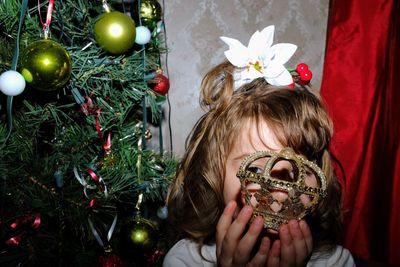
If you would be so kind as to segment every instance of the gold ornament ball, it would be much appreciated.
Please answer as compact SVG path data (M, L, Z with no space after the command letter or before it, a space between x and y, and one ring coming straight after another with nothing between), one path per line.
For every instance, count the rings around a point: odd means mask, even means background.
M133 16L137 22L138 20L139 22L139 14L142 24L143 25L150 29L152 32L157 25L157 22L161 20L162 18L162 11L160 3L156 0L142 0L140 3L140 9L138 6L138 2L137 0L133 2L133 6L135 6L138 8L134 8L133 12ZM139 9L141 10L136 10Z
M150 140L152 138L152 134L150 130L148 129L147 128L144 135L147 140Z
M134 21L127 15L123 13L116 11L105 13L100 16L95 23L94 28L94 35L97 42L104 50L110 53L115 54L120 54L125 52L131 48L134 44L136 35L136 29Z
M64 86L68 81L70 77L72 69L72 65L69 53L57 42L47 39L43 39L32 43L25 48L20 63L20 72L27 83L38 90L49 91L54 91Z

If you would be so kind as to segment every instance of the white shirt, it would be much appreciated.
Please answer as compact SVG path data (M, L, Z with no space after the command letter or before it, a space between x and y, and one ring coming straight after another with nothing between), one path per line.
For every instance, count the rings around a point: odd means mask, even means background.
M194 267L200 266L209 267L213 267L217 266L216 251L216 245L203 245L201 249L202 257L199 253L197 243L188 239L181 239L169 250L165 258L164 257L163 267L187 267L185 266ZM340 267L356 267L351 253L346 249L341 246L337 246L335 250L331 253L313 253L306 267L327 267L331 266Z

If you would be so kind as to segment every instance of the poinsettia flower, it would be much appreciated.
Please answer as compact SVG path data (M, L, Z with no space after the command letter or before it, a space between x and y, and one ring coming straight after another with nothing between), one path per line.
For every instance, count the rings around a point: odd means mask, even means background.
M272 25L265 28L261 31L256 31L251 37L247 47L245 46L239 41L235 39L226 37L219 37L230 47L225 53L226 58L235 66L239 68L239 70L235 75L235 86L239 87L243 84L247 83L257 78L264 77L269 84L279 86L289 85L293 83L293 79L291 75L284 65L291 57L297 49L296 45L288 43L280 43L273 45L274 29L276 28Z

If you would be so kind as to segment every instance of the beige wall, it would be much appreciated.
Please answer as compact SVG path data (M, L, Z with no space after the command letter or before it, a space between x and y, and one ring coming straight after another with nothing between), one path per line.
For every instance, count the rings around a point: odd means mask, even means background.
M286 66L294 67L301 62L306 62L314 73L313 87L318 89L320 84L323 62L329 0L209 0L165 0L164 14L169 50L167 57L169 76L171 84L169 95L171 106L171 120L173 151L175 155L182 155L184 148L184 142L195 122L204 113L199 106L199 87L202 77L210 67L224 60L224 51L228 48L218 37L225 36L237 39L246 45L252 33L274 23L276 29L275 32L274 43L287 42L297 44L298 48L294 56ZM165 149L170 150L168 128L168 123L164 122L164 129Z

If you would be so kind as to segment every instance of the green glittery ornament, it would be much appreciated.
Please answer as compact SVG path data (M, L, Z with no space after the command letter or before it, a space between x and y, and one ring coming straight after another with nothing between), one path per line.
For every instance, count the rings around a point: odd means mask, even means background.
M135 216L132 220L128 221L121 229L120 235L121 237L121 244L124 250L128 253L139 253L151 251L155 246L157 242L157 226L151 221L144 218L140 216Z
M69 53L58 43L49 39L43 39L32 43L25 48L21 58L19 69L27 84L39 90L48 91L54 91L64 86L68 81L71 75L72 65Z
M162 18L162 9L160 3L156 0L144 0L140 1L140 7L138 2L139 1L135 0L133 2L134 9L133 7L133 13L132 15L135 20L135 21L139 22L139 18L141 19L142 25L147 27L148 28L152 31L156 28L157 24Z

